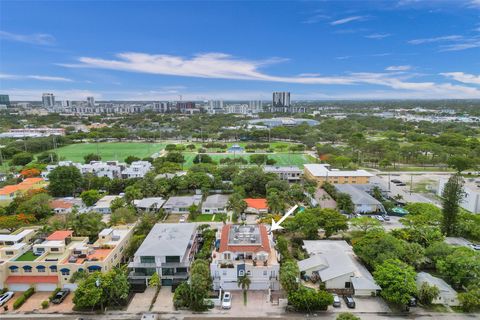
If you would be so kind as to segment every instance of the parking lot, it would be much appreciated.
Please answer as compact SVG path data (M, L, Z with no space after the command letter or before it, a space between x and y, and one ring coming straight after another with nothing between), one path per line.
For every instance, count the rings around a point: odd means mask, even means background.
M341 301L341 307L330 307L328 308L334 312L389 312L391 311L387 304L386 304L382 298L378 297L354 297L356 305L354 309L351 309L347 307L345 302L342 297L340 297Z

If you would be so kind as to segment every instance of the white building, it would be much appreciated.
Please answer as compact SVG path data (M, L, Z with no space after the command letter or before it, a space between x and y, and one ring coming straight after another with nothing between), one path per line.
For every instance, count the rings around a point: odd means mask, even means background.
M202 195L195 195L193 196L177 196L171 197L167 200L163 206L164 212L171 214L189 214L189 208L193 205L199 205L202 199Z
M480 213L480 191L474 189L468 186L464 186L464 198L459 205L466 210L470 212L475 214ZM448 179L441 179L438 186L437 195L441 197L446 183L447 183Z
M165 201L163 198L159 197L148 197L150 198L145 198L138 200L134 200L133 203L134 206L137 210L147 212L156 212L161 209Z
M316 278L325 284L326 289L332 291L339 291L343 292L348 291L358 296L370 296L378 293L381 289L375 282L372 275L368 271L356 258L351 248L346 241L328 240L303 240L304 247L310 257L298 262L299 268L302 274L312 279Z
M280 178L278 179L284 180L290 182L299 182L301 179L303 174L303 170L302 170L296 166L264 166L264 172L269 173L274 173Z
M223 226L222 230L217 233L217 240L220 244L212 254L212 260L210 267L214 290L241 290L237 283L239 277L247 275L251 281L250 290L280 290L279 275L279 264L277 259L277 255L272 238L264 225L235 225L229 224Z
M121 198L121 196L113 195L109 195L105 196L96 202L97 203L92 207L92 211L97 212L104 214L111 214L111 208L110 208L112 201L113 201L118 198Z
M183 223L173 224L167 223L165 224L156 224L152 229L134 255L133 261L129 263L128 267L130 271L129 279L132 284L145 285L155 272L161 277L161 282L162 286L169 286L179 283L188 279L188 274L191 263L198 249L196 224L192 223Z
M435 277L428 273L424 272L419 272L416 279L417 289L420 289L424 282L432 286L436 286L439 290L439 294L437 298L432 301L433 304L441 304L451 306L459 306L460 304L457 297L457 293L451 286L446 283L443 279Z
M352 201L354 205L354 213L367 213L382 212L386 212L384 207L381 202L380 202L364 190L363 185L339 184L335 184L335 187L339 193L344 193L350 195Z
M213 195L208 196L202 204L202 213L205 214L209 214L226 213L227 211L227 206L229 198L229 195L215 194Z
M131 163L131 165L122 171L121 174L123 178L142 178L152 169L152 165L150 162L146 161L135 161Z
M54 107L55 105L55 98L54 94L50 93L43 93L42 98L42 104L44 108L50 109Z

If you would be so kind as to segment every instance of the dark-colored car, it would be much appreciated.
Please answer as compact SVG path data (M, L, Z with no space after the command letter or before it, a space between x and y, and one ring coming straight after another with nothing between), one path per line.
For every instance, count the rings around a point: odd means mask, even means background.
M400 186L406 186L406 183L401 182L403 183L398 183L395 185Z
M70 293L70 289L62 289L56 294L52 300L52 303L57 304L59 304L64 301L64 300L68 295Z
M343 297L345 302L348 308L352 308L352 309L356 307L356 305L354 300L352 296L348 295L344 296Z
M402 181L397 179L392 179L391 182L397 184L398 183L402 183Z

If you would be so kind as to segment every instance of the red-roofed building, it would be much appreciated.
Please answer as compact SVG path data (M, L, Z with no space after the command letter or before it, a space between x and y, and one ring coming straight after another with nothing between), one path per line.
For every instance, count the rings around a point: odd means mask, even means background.
M49 241L63 241L68 238L71 238L73 235L73 231L67 230L58 230L49 235L46 240Z
M263 214L268 213L268 207L267 200L264 198L247 198L243 200L247 203L247 207L245 211L246 213Z
M221 288L224 290L240 290L237 284L238 277L248 275L251 281L250 289L257 290L280 290L280 285L278 280L279 272L279 264L277 259L277 255L271 235L268 234L267 228L263 225L225 225L217 234L217 247L212 256L212 261L210 265L211 274L213 278L213 284L215 291Z

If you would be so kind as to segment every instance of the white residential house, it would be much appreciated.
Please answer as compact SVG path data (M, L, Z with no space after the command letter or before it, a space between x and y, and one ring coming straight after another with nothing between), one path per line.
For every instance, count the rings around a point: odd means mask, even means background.
M237 283L239 277L247 275L251 281L250 290L280 290L279 277L279 264L272 237L268 232L265 226L253 224L249 225L240 225L226 224L217 234L217 245L216 249L212 254L212 260L210 267L214 290L241 290Z
M343 240L303 240L304 247L310 257L297 263L302 274L308 279L317 279L325 284L326 289L330 291L343 293L347 292L352 293L357 296L367 296L376 295L381 289L374 280L373 277L363 265L356 258L351 247Z
M121 196L115 195L108 195L106 196L105 196L99 200L95 204L92 208L92 211L97 212L104 214L110 214L112 213L110 208L112 201L113 201L118 198L121 198Z
M229 198L229 195L215 194L213 195L208 196L202 204L202 213L205 214L209 214L226 213L227 211L227 206Z
M161 282L162 286L169 286L177 284L188 279L190 265L193 260L198 248L196 224L192 223L179 223L175 224L167 223L161 223L154 226L134 255L133 261L129 263L128 267L130 271L129 276L130 283L134 285L146 286L147 282L155 272L161 277Z
M134 207L139 211L148 212L156 212L161 209L165 202L166 202L163 198L159 197L148 197L150 198L145 198L138 200L134 200L133 203Z
M336 184L335 187L339 193L344 193L350 195L352 201L354 205L354 213L359 213L386 212L386 211L382 203L365 191L364 185L340 184Z
M142 178L152 169L152 165L150 162L146 161L133 161L130 166L123 170L121 174L123 178Z
M448 284L444 280L440 278L435 277L429 273L423 272L419 272L416 279L417 289L420 289L423 283L427 283L431 286L436 286L439 290L439 294L437 298L433 300L432 304L441 304L451 306L458 306L460 305L459 301L457 297L457 292Z
M182 214L189 213L189 208L193 205L199 205L202 199L202 195L195 195L191 196L177 196L171 197L164 203L163 208L166 213L173 214Z
M278 179L284 180L290 182L299 182L302 178L303 174L303 170L302 170L296 166L264 166L263 168L265 173L274 173L280 178Z

